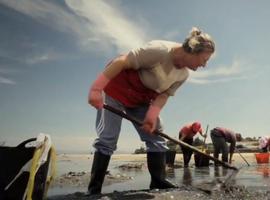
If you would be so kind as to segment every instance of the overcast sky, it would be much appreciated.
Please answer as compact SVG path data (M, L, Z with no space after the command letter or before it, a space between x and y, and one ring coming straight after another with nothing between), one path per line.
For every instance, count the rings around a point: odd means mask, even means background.
M182 42L186 37L193 26L197 26L212 36L216 43L216 54L209 62L207 67L191 74L188 80L169 101L161 114L165 128L165 133L176 138L179 130L184 124L197 120L201 121L204 127L209 123L210 129L219 126L225 127L241 133L245 137L257 137L263 135L270 135L269 121L270 117L270 97L269 93L270 79L269 53L270 39L269 34L270 2L266 0L259 1L233 0L222 1L206 0L202 2L193 0L185 1L173 0L169 1L159 0L109 0L67 0L63 1L43 0L0 0L0 95L0 141L6 141L6 145L15 145L42 132L51 135L54 144L59 151L81 151L88 152L96 135L94 126L96 110L87 104L87 98L89 86L111 58L137 47L150 40L158 39ZM118 151L125 151L132 152L142 144L135 130L126 120L123 125L118 145Z

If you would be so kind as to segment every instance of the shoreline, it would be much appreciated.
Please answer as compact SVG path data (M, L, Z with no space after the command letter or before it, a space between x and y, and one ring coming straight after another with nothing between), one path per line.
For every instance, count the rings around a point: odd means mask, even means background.
M111 156L111 160L133 161L141 161L145 160L147 155L145 154L137 154L129 153L125 153L123 154L114 154ZM74 153L76 154L58 154L57 157L58 161L72 159L78 160L81 159L88 159L88 160L93 158L94 154L80 154ZM255 153L256 152L252 152L242 153L241 151L241 155L247 159L247 160L252 162L256 162ZM233 156L233 161L234 159L237 163L242 159L239 153L235 152ZM182 161L182 153L176 153L176 161ZM195 156L194 155L193 153L192 157ZM213 154L209 154L212 156L213 156ZM190 160L192 161L193 159L193 158Z

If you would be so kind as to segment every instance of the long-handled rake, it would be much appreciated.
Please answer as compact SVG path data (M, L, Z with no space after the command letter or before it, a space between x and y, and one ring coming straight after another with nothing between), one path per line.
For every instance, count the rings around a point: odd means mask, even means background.
M177 140L169 136L168 135L157 130L155 130L154 133L167 139L175 143L183 146L192 150L193 151L198 153L206 157L227 168L232 169L238 171L238 168L220 160L207 154L192 146L180 140ZM115 108L111 106L105 104L103 107L103 108L112 112L134 123L140 126L142 126L143 123L140 121L131 116L127 115L126 113Z

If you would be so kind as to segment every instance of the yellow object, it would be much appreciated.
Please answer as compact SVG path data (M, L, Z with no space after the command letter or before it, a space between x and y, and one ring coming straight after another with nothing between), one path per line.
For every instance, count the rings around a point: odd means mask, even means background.
M204 145L200 145L202 146L198 146L197 148L204 153L208 153L208 150L206 146Z
M45 139L45 143L39 147L35 149L34 155L33 155L29 178L26 189L26 195L27 199L25 200L32 200L32 196L34 188L35 178L37 172L40 166L40 164L39 164L42 154L44 153L46 140ZM55 150L51 145L50 152L50 156L47 157L50 158L49 165L50 175L47 175L46 183L43 196L44 198L46 197L49 186L49 185L53 179L54 179L56 170L55 171L55 167L56 155ZM26 197L22 198L25 199L25 198Z
M50 183L54 180L56 173L56 152L54 147L52 145L51 150L51 160L50 171L50 175L47 176L46 184L45 188L44 197L45 199L49 188Z

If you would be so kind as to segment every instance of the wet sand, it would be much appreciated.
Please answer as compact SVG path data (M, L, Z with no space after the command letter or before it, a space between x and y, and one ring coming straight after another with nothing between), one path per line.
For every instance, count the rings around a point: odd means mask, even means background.
M130 161L145 161L146 159L146 154L113 154L111 159L113 160ZM59 160L67 160L71 159L80 160L84 160L91 159L93 156L93 154L61 154L56 158ZM241 153L241 155L247 159L247 161L251 162L252 163L256 161L255 158L254 153ZM239 154L237 153L236 152L233 156L233 159L237 164L240 160L241 162L243 161ZM182 160L182 155L181 153L177 153L176 156L176 161Z
M109 194L88 196L83 193L77 193L66 195L51 197L47 200L144 200L148 199L161 200L170 200L174 199L179 200L256 200L270 200L270 192L261 191L251 191L237 188L235 191L229 192L217 191L210 194L191 188L179 187L181 188L170 190L171 189L165 190L154 190L136 191L114 192Z
M75 200L98 199L102 199L106 200L113 199L130 199L128 200L137 199L155 199L159 200L180 199L198 200L223 199L250 199L263 200L270 199L270 190L261 190L257 188L248 188L227 183L219 182L210 182L200 186L190 186L180 185L178 189L160 190L138 190L134 191L132 187L129 191L114 192L106 194L94 196L88 196L81 192L70 194L50 196L48 200ZM76 172L71 174L59 175L51 187L58 186L64 187L68 185L84 187L86 188L90 178L89 172ZM116 154L112 156L111 161L120 163L122 161L129 163L141 164L146 162L146 154ZM105 179L104 185L112 185L119 182L124 182L133 178L120 174L111 176L108 174ZM62 155L58 156L58 160L66 161L71 160L81 161L84 160L92 160L92 155ZM234 156L234 160L233 165L240 168L247 165L237 152ZM256 161L253 153L241 153L245 158L249 164L254 165ZM181 168L182 166L182 154L177 154L175 164ZM191 168L195 164L191 162Z

